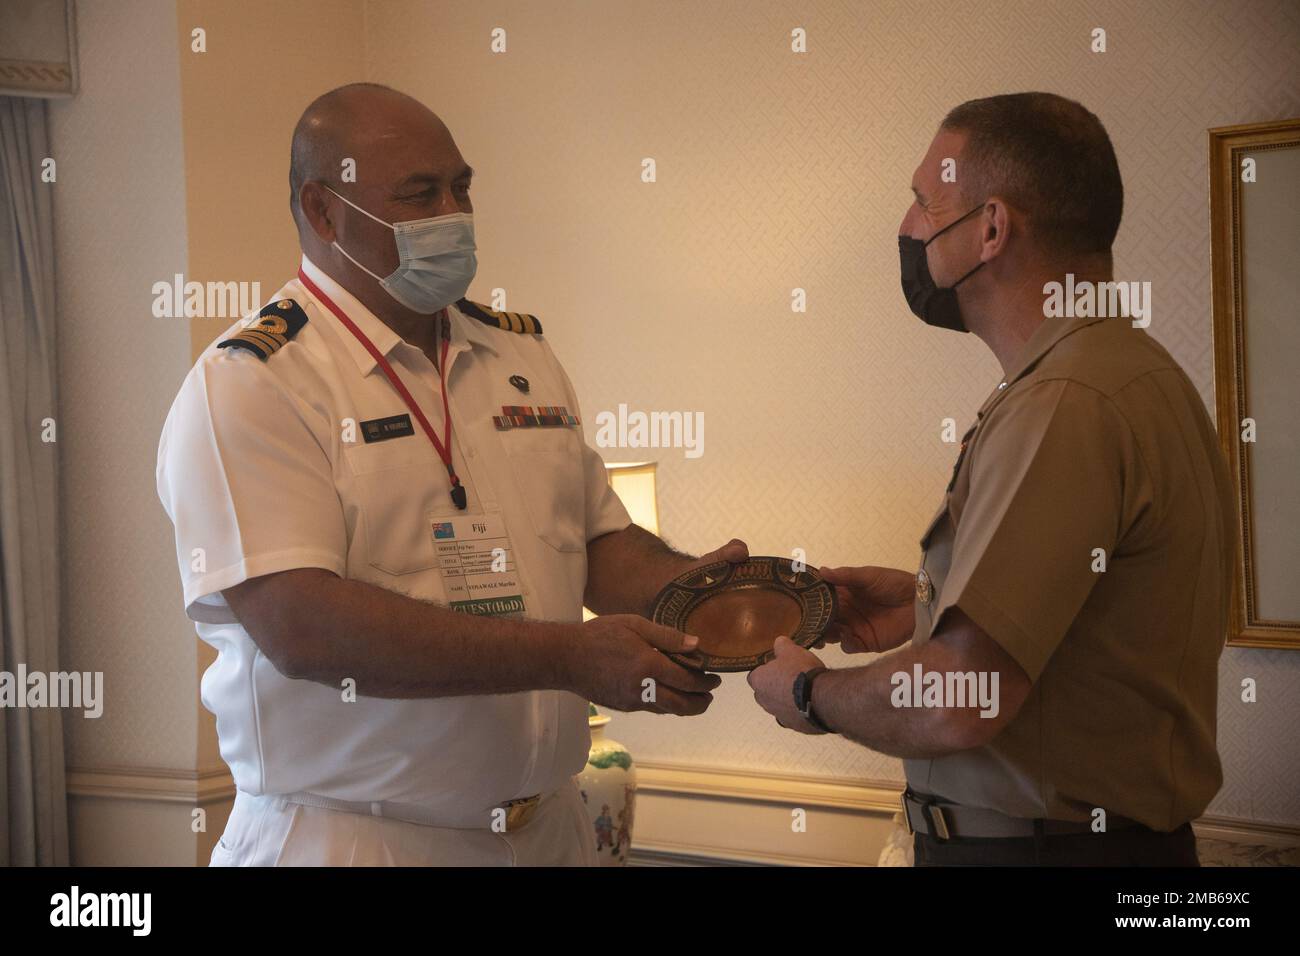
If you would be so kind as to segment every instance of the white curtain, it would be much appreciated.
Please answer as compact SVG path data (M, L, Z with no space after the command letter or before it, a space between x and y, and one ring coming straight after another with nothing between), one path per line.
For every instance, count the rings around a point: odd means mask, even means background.
M0 669L16 681L20 670L50 674L58 671L59 606L57 420L52 213L52 193L58 183L42 181L43 164L48 156L45 100L0 96ZM68 865L67 818L61 712L55 707L0 707L0 865Z

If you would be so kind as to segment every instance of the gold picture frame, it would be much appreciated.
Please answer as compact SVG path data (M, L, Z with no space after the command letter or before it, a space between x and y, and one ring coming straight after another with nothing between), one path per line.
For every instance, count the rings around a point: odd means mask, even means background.
M1293 366L1300 353L1300 216L1300 119L1221 127L1209 130L1212 292L1216 416L1220 441L1230 470L1237 508L1237 556L1227 643L1251 647L1300 648L1300 414L1300 379Z

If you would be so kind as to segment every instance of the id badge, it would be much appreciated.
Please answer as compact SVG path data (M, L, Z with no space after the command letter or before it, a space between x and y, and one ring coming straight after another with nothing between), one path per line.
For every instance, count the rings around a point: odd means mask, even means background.
M471 514L441 515L430 518L430 529L448 607L459 612L480 615L522 617L526 609L524 595L512 545L501 513Z

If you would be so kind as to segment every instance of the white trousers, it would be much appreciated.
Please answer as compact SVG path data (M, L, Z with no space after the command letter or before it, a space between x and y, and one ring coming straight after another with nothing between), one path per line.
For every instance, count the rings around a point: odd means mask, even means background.
M363 814L288 803L282 796L255 796L239 791L224 831L210 858L212 866L599 866L593 833L576 780L543 798L529 823L513 832L496 833L488 829L457 829L427 826Z

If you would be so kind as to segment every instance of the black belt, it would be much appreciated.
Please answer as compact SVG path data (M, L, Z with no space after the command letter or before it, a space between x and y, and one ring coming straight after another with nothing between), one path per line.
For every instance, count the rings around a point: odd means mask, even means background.
M930 835L941 841L964 837L987 838L1019 838L1076 834L1092 832L1092 823L1086 822L1012 817L989 809L963 806L942 800L934 796L915 792L908 787L901 796L901 807L909 834L918 833ZM1106 828L1107 832L1141 825L1136 821L1114 814L1106 814Z

